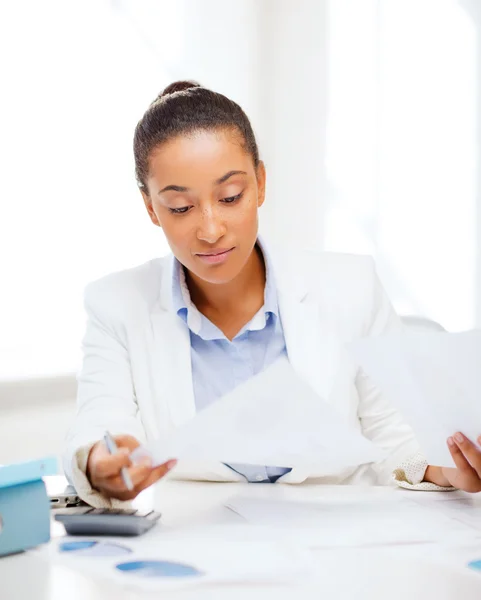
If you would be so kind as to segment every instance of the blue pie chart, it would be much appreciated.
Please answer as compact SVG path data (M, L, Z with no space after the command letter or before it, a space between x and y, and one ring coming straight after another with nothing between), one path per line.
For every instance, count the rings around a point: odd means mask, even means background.
M204 574L197 569L189 565L175 562L158 560L144 560L140 561L127 562L116 565L116 569L124 573L145 578L189 578L202 576Z
M85 540L80 541L72 541L64 542L59 545L59 551L62 553L69 553L73 555L89 557L114 557L129 554L133 551L128 547L113 543Z
M468 567L474 570L476 570L481 571L481 560L477 560L469 563L468 562Z

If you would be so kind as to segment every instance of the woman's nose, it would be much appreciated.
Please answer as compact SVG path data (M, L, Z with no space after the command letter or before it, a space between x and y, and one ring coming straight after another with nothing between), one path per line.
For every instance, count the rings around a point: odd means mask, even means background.
M197 238L210 244L213 244L219 240L225 234L226 230L225 225L217 212L213 208L202 210L201 217L197 233Z

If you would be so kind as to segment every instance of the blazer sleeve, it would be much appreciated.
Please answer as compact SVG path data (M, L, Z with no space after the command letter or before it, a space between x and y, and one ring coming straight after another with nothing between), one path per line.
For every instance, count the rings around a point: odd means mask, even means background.
M411 428L404 420L400 413L390 404L389 399L385 397L360 368L355 379L359 397L358 415L364 435L386 451L386 457L383 461L369 467L374 470L376 483L382 485L392 481L394 471L413 456L419 453L419 446ZM380 282L374 267L374 262L370 261L370 291L368 295L368 317L366 321L364 335L368 337L401 332L403 328L402 324Z
M102 438L106 430L114 434L129 434L144 442L145 435L139 416L132 379L129 355L126 338L122 331L121 319L113 317L117 299L106 296L104 286L100 287L94 283L87 287L85 294L85 308L87 315L86 332L83 341L83 363L78 377L77 410L76 416L67 436L64 458L64 470L69 480L83 499L94 506L111 506L118 505L119 501L108 501L92 488L85 474L88 454L93 444Z

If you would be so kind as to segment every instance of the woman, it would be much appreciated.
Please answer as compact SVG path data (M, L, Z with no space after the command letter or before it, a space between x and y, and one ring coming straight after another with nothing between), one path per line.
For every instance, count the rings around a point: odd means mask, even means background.
M308 472L279 465L195 465L181 460L171 476L195 479L301 482L310 477L327 483L388 483L394 471L402 486L455 486L471 491L481 490L480 474L468 463L476 449L467 441L453 441L452 452L459 469L443 469L428 465L419 454L412 432L344 352L344 345L352 339L400 330L400 324L377 278L370 258L323 253L309 254L290 249L270 252L258 238L258 210L264 202L266 174L249 120L237 103L191 82L177 82L167 87L144 114L135 131L134 151L138 184L151 221L163 230L173 254L133 269L110 275L88 286L85 297L88 318L83 366L79 379L78 413L69 435L64 469L82 497L95 506L108 506L115 500L128 500L165 475L175 464L174 460L154 469L148 462L133 466L128 454L141 443L164 436L200 410L282 356L287 356L294 369L324 398L328 399L349 422L388 452L384 462L336 472ZM111 456L101 440L106 429L114 432L119 451ZM128 490L119 470L128 467L134 490Z

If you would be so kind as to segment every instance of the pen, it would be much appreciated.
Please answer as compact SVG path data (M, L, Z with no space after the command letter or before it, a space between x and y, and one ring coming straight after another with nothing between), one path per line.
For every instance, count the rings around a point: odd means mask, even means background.
M107 448L110 454L114 454L118 449L116 444L113 438L107 430L104 435L104 441ZM121 476L123 481L125 485L129 491L133 490L133 485L129 474L127 468L123 467L121 470Z

